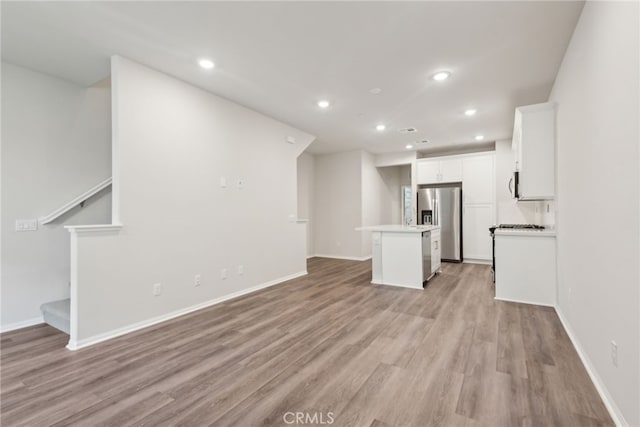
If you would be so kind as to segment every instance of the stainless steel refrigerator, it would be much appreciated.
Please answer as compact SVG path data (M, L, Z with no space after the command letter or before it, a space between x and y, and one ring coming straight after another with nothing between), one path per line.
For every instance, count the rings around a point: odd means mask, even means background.
M462 189L459 183L448 186L429 187L423 186L419 187L417 195L417 211L418 215L417 222L420 225L440 225L441 229L441 257L443 261L456 262L462 262Z

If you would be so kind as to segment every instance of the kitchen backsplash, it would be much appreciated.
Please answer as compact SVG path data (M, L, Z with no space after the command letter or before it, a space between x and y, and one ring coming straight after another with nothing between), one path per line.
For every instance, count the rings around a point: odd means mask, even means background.
M542 212L540 224L548 228L555 229L555 211L556 213L555 201L544 201L546 202L541 202L542 206L541 207Z
M498 223L533 224L543 225L548 228L555 228L555 201L523 201L517 202L511 199L498 202Z

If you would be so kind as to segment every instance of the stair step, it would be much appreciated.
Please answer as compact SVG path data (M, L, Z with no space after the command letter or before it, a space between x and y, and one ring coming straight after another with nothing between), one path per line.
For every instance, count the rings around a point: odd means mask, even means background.
M47 303L41 305L41 309L45 323L68 334L70 333L70 299L61 300Z

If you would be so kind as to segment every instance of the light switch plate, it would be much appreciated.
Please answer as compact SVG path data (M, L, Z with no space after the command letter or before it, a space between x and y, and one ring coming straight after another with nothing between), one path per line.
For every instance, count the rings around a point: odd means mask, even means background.
M38 221L35 219L30 219L26 220L16 220L15 227L15 231L19 232L28 231L37 231L38 225Z

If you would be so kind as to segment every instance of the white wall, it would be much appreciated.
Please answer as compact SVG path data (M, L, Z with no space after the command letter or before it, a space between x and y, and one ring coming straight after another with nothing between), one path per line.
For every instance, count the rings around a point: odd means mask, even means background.
M315 158L312 154L304 152L297 158L297 180L298 214L298 218L308 220L306 227L307 239L307 256L312 256L315 252L314 228L315 224L314 220L315 198Z
M362 184L362 213L361 226L368 226L392 223L391 222L393 206L392 194L386 184L382 171L375 166L376 162L375 156L369 152L362 151L362 166L361 168L362 176L361 180ZM361 232L361 245L360 256L365 257L371 256L371 232ZM398 179L397 172L395 171L384 173L388 180L397 183Z
M382 220L387 224L402 224L402 194L401 189L402 183L401 166L395 166L393 167L385 167L377 168L377 172L381 178L383 186L381 187L383 200L381 202L381 209L386 214Z
M411 185L410 173L411 165L375 167L379 157L363 150L316 156L315 171L315 208L314 215L315 255L351 259L365 259L371 256L371 233L355 231L356 227L384 224L400 224L402 220L401 201L401 185Z
M375 164L377 167L400 166L407 166L409 165L418 158L418 151L401 151L403 152L381 153L375 155Z
M399 198L397 199L399 204L397 213L392 218L392 223L399 224L407 221L403 219L403 213L404 207L402 203L402 186L412 186L412 180L411 173L412 168L411 165L403 165L397 166L398 172L399 181L398 196ZM412 218L408 219L412 221Z
M363 226L386 224L402 224L402 185L411 185L410 165L377 167L370 162L371 158L365 151L363 158ZM363 242L363 255L371 255L370 235L367 241Z
M6 330L37 321L42 316L39 307L43 303L69 297L69 234L62 226L73 224L107 223L111 221L111 204L110 189L86 203L85 208L73 210L50 225L42 226L35 232L15 232L15 219L36 219L51 212L111 175L111 142L110 87L108 80L90 88L83 88L49 76L3 62L2 67L2 305L1 329Z
M381 194L380 208L382 217L380 224L402 224L403 219L402 216L402 186L411 186L411 165L402 165L400 166L378 167L377 173L382 181L379 190Z
M362 220L362 154L360 150L316 156L315 173L316 190L314 219L315 223L314 233L315 237L315 254L321 256L356 258L362 257L361 251L362 247L361 233L354 228L361 226Z
M559 309L596 379L619 420L634 426L640 425L640 326L638 321L640 309L640 275L638 269L640 257L639 139L638 120L640 116L639 99L639 6L637 2L587 2L564 59L549 100L558 101L557 132L557 200ZM610 349L612 339L618 343L618 367L613 366Z
M114 133L114 218L119 218L124 226L119 233L77 234L77 331L70 344L80 346L103 336L119 332L265 284L304 273L306 269L304 226L295 222L297 211L296 159L314 138L310 135L178 80L119 57L112 58ZM161 296L152 296L154 283L161 283L163 290ZM195 274L201 275L201 286L194 286ZM293 136L299 143L287 144L287 136ZM227 187L220 186L222 176L226 178ZM227 279L220 277L223 269L227 269ZM238 266L243 266L244 274L238 273Z
M495 142L496 164L496 183L497 223L536 224L541 224L542 220L540 211L543 203L535 201L522 201L518 202L512 198L509 188L509 182L513 175L514 169L514 157L511 147L512 140L503 140Z

